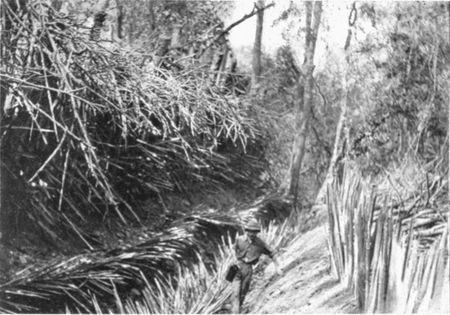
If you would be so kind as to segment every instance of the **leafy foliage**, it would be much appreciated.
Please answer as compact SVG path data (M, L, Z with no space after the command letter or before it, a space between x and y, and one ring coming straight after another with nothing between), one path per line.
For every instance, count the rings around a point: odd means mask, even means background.
M359 99L365 106L360 106L353 117L352 153L369 172L379 172L387 162L398 160L408 152L412 152L426 159L430 160L439 155L445 139L446 129L445 113L449 97L446 85L450 71L448 58L445 53L448 49L448 41L444 32L438 31L448 26L446 16L442 14L442 3L411 3L384 7L362 6L361 10L372 22L372 28L383 35L376 39L369 37L358 47L359 52L352 56L352 64L358 64L358 72L354 72L359 79ZM373 57L366 58L368 53L372 53ZM384 23L379 25L381 18Z

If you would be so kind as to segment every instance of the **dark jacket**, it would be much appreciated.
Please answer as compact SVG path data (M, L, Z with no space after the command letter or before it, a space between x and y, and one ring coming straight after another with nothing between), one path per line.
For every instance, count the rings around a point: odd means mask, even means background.
M274 254L273 250L262 240L257 236L252 243L245 234L241 236L237 237L234 248L235 250L236 256L238 260L248 264L256 264L262 254L265 254L272 258Z

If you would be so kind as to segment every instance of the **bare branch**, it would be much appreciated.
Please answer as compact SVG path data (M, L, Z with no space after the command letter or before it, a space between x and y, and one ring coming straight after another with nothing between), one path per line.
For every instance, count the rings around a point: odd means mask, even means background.
M273 2L261 8L254 7L251 12L243 16L242 18L231 24L226 28L212 40L210 44L204 48L200 54L200 56L210 47L216 42L224 36L229 33L229 31L246 20L257 14L259 12L267 9L275 5L275 3Z

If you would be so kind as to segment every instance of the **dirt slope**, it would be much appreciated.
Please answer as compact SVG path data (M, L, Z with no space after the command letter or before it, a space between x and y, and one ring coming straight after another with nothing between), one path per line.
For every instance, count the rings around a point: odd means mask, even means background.
M257 268L251 289L244 306L244 311L263 314L272 313L357 313L358 309L350 291L344 289L332 272L326 241L327 232L324 223L297 238L279 255L280 266L285 271L281 277L274 272L273 264L269 264L265 269Z

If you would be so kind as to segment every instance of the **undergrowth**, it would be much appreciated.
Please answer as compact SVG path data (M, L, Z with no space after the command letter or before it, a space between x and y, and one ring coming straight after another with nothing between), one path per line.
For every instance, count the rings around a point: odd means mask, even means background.
M4 239L11 241L27 232L31 241L39 239L62 249L76 246L85 249L95 250L95 241L90 232L105 221L111 221L121 227L141 224L147 210L138 207L140 201L150 197L157 201L166 194L174 193L187 194L191 186L204 184L213 187L240 182L256 177L263 167L260 156L261 134L245 105L237 97L223 93L209 83L202 69L195 67L176 70L159 67L139 54L112 43L108 47L90 37L90 30L40 0L22 2L6 1L1 4L2 28L1 47L2 63L0 71L2 139L1 143L2 201L1 225Z
M179 267L176 276L167 278L161 281L157 281L157 285L151 285L143 275L142 280L147 284L139 297L133 297L122 299L116 293L115 298L115 308L104 309L94 300L97 314L118 312L122 313L133 314L153 313L168 314L216 313L225 311L231 294L231 284L224 279L227 268L234 260L234 250L232 244L232 239L229 235L220 245L218 250L214 255L214 264L215 268L211 269L205 263L204 259L200 256L197 264L191 267ZM299 214L294 213L280 224L272 222L262 228L261 236L275 251L279 252L300 234Z

